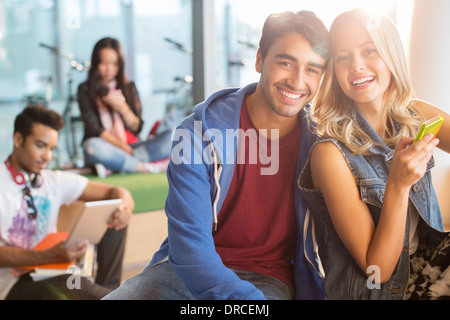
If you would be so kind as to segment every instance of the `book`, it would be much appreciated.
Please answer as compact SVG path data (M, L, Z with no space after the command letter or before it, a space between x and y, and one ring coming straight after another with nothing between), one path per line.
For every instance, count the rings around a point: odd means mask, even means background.
M37 265L33 265L12 269L13 275L18 276L29 272L34 281L38 281L63 274L72 273L75 268L78 268L79 274L93 280L95 272L96 248L94 244L89 244L84 255L78 259L66 262L45 264ZM32 250L43 250L48 249L61 242L66 241L69 235L69 232L57 232L49 234L38 244Z
M38 281L64 274L76 274L88 278L92 282L94 282L94 278L96 266L96 248L94 244L89 244L84 255L83 256L67 266L66 268L52 268L47 265L40 266L36 266L30 275L34 281Z

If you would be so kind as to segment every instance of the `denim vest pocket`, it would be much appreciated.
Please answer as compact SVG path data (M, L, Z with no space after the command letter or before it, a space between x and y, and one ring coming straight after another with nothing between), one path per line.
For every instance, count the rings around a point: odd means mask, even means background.
M361 200L366 203L381 208L383 203L384 196L385 190L385 181L378 179L366 179L368 180L360 181L359 185Z

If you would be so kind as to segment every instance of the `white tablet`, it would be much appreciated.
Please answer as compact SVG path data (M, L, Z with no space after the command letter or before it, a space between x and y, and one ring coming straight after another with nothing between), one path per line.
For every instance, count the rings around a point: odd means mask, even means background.
M78 242L86 240L93 244L98 244L105 233L107 229L107 222L110 217L117 209L122 202L122 199L113 199L109 200L105 200L88 202L84 202L82 211L74 225L65 243L65 247L68 247Z

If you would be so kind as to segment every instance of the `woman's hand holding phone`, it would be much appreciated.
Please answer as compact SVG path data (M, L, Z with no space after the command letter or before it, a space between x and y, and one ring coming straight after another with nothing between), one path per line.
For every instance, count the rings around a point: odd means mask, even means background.
M401 187L409 188L420 180L426 172L428 163L432 156L435 148L439 144L439 139L435 138L434 133L429 133L417 142L413 143L415 141L411 138L403 137L397 145L394 151L394 156L392 162L389 178L393 184L394 183Z

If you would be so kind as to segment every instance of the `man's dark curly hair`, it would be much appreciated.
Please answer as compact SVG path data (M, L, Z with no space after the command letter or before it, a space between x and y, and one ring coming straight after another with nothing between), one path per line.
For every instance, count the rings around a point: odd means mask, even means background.
M64 122L63 118L60 114L53 110L49 109L44 106L40 105L28 105L16 118L14 124L14 133L19 132L24 139L31 134L32 123L39 123L49 127L57 131L61 130L64 126Z
M277 39L283 35L290 32L296 32L303 36L309 43L314 51L327 61L330 55L330 43L329 32L323 23L313 12L304 10L305 11L294 12L288 11L279 13L271 14L266 20L263 27L262 34L259 45L262 60L264 60L268 51Z

